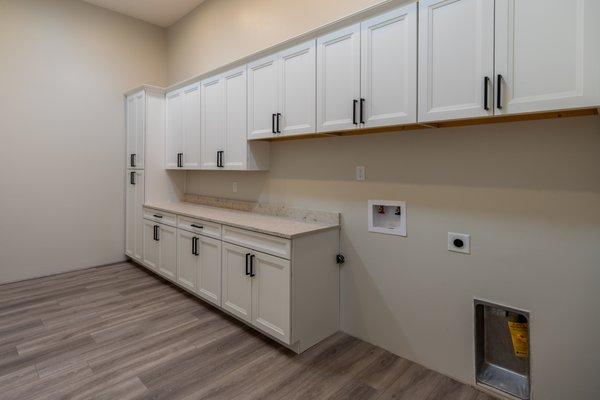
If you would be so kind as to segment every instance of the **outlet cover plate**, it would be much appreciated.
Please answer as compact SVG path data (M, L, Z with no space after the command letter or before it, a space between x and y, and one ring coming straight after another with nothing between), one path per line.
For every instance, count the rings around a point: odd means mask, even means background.
M452 232L448 232L448 250L454 252L466 254L470 254L470 234L458 233ZM454 242L456 240L461 240L464 246L460 247L456 246Z

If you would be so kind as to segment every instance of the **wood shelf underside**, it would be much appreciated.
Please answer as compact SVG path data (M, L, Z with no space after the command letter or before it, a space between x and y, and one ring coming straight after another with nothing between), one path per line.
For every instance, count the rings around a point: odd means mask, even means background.
M426 129L426 130L433 129L490 124L551 119L565 118L595 115L599 115L599 108L589 108L585 109L545 112L528 114L495 116L491 117L470 119L416 124L387 126L383 127L356 129L347 131L329 132L291 136L275 137L261 140L265 141L283 141L346 136L352 136L385 133L394 133L406 131Z

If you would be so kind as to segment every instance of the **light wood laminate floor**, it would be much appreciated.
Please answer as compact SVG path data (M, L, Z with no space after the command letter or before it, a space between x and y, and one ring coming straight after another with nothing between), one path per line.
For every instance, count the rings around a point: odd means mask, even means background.
M382 349L342 333L335 335L301 355L297 355L219 311L133 264L123 263L0 286L0 400L51 399L287 399L325 399L488 400L492 398L472 388L394 355Z

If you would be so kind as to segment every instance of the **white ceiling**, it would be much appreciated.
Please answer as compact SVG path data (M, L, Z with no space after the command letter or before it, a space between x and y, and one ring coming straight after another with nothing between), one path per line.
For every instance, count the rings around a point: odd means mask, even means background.
M83 1L130 16L164 27L167 27L174 23L192 10L205 0L83 0Z

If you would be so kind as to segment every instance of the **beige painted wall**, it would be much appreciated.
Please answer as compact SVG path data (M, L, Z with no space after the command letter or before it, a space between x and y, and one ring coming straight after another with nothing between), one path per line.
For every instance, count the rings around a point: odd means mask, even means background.
M292 206L341 211L343 219L342 247L348 261L342 268L341 326L343 330L465 382L474 383L472 298L483 298L532 312L532 365L534 399L593 399L600 390L596 367L600 362L597 340L600 335L600 290L600 162L600 117L587 117L564 120L530 122L360 137L335 138L275 143L271 147L272 168L266 173L188 172L188 192L286 204ZM169 30L169 82L174 83L202 73L367 6L378 1L209 0ZM406 200L408 208L408 237L402 238L367 232L367 199ZM472 255L460 255L446 251L448 231L466 232L472 234ZM359 164L367 167L367 182L354 182L354 168ZM231 191L233 181L238 183L238 194Z
M125 145L123 91L147 82L166 84L166 35L163 29L75 0L0 0L0 185L0 283L117 261L124 259L124 219Z

